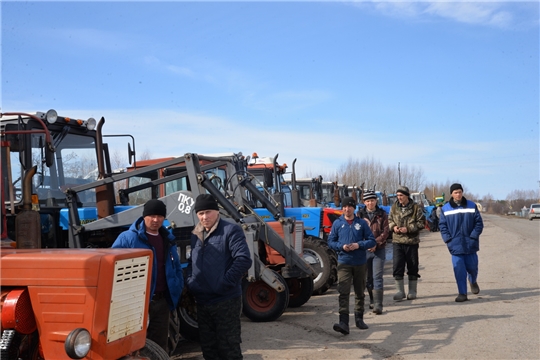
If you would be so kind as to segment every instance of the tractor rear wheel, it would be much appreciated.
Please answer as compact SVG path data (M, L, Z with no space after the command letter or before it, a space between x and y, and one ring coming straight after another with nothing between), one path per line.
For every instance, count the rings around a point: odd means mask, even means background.
M303 257L311 266L315 270L316 276L313 280L314 284L313 291L313 295L320 295L325 293L333 284L336 280L337 272L337 257L334 251L329 248L326 242L319 238L311 236L305 237L303 242L304 248L303 253Z
M242 311L246 317L255 322L264 322L273 321L279 318L283 313L287 307L289 302L289 290L286 282L280 274L272 270L285 288L283 292L278 292L267 284L262 280L258 280L254 282L250 282L244 277L242 284L243 295L242 297L243 307Z
M289 288L290 297L289 300L289 307L300 307L308 301L312 295L314 286L314 281L310 276L305 278L290 278L286 279L287 284Z
M176 310L170 312L169 319L168 345L168 353L172 356L181 338L180 331L180 321L179 316L178 309L174 309Z
M197 309L195 299L190 291L186 289L182 295L180 303L177 309L180 324L180 328L179 330L182 337L188 340L199 341L199 332L197 316Z

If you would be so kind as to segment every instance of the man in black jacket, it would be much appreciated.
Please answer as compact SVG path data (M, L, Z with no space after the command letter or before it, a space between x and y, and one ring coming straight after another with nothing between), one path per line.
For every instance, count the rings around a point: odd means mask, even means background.
M194 207L199 222L192 232L191 243L191 255L188 262L187 275L187 286L194 296L197 303L197 314L201 348L205 359L226 359L230 360L243 359L240 346L241 340L241 325L240 321L242 288L241 281L243 276L251 266L252 262L249 248L242 228L236 224L220 219L218 204L212 195L202 194L197 197Z

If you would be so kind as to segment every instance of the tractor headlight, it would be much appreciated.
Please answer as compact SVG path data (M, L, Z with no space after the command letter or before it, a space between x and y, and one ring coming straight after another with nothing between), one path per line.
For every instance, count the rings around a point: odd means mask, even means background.
M86 122L87 131L88 130L94 130L96 127L96 120L93 118L89 118Z
M70 333L67 337L65 343L65 349L68 356L73 359L79 359L83 358L87 355L90 350L91 344L91 337L89 331L83 328L77 328Z
M56 122L58 117L57 113L55 110L51 109L52 110L48 110L45 117L47 122L50 124L52 124Z

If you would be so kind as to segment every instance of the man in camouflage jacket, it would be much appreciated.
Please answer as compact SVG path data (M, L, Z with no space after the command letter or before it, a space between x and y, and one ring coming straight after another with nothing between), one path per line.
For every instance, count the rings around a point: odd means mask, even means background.
M393 274L398 292L394 296L394 300L400 301L406 298L409 300L415 299L417 294L417 279L421 276L418 274L419 262L418 250L420 241L419 234L425 225L425 217L423 213L422 208L411 199L409 189L405 186L400 186L396 192L398 201L392 205L389 215L389 227L393 234ZM408 293L405 297L404 282L405 267L407 267L407 271L409 282Z

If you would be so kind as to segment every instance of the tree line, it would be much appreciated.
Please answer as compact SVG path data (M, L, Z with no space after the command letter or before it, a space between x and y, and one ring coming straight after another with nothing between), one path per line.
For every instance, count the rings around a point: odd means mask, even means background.
M427 199L434 202L435 197L439 197L444 194L445 202L450 199L449 189L452 183L461 183L458 179L448 180L444 182L435 182L427 180L421 167L405 165L386 165L372 157L367 157L363 159L355 159L351 157L344 163L338 166L337 170L323 174L316 174L310 173L305 177L316 177L321 175L324 181L336 181L344 185L357 186L364 184L365 189L377 190L391 194L401 185L407 186L411 192L423 192ZM463 185L465 197L470 200L482 204L483 211L496 214L507 214L515 211L519 211L524 207L528 208L530 204L540 202L538 191L534 190L514 190L508 194L505 200L495 199L490 193L482 196L469 192L465 184Z

